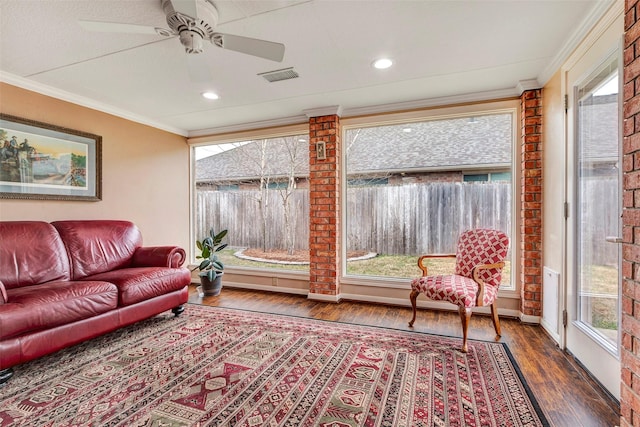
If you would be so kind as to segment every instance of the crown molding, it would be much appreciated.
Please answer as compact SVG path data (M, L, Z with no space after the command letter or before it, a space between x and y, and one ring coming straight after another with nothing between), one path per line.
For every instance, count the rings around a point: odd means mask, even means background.
M340 106L323 107L303 110L304 115L247 123L189 131L188 138L204 137L252 130L297 124L308 122L308 118L335 114L343 118L378 114L434 107L448 106L467 103L493 101L508 98L518 98L522 92L516 87L514 88L443 97L431 98L413 101L344 109ZM536 80L528 80L525 82L531 82Z
M532 79L528 80L525 80L519 81L516 87L517 92L518 92L521 96L524 91L531 90L539 89L543 86L539 84L539 83L537 79Z
M569 38L564 44L552 60L542 71L537 78L543 87L562 66L572 54L578 46L582 43L597 24L607 13L614 9L612 6L617 3L620 5L623 3L619 0L602 0L597 1L589 13L582 22L572 33ZM619 10L625 10L621 6Z
M89 98L70 93L59 89L2 71L0 71L0 82L15 86L64 101L99 111L132 121L186 137L188 133L186 130L167 125L130 112L107 104L97 102Z
M308 118L303 115L299 115L269 120L259 121L232 125L201 129L188 132L188 138L194 138L210 136L231 133L247 131L259 129L278 127L298 124L303 123L308 123Z
M505 89L450 96L431 98L413 101L385 104L370 106L345 109L342 117L349 117L378 114L408 110L455 105L458 104L497 100L502 99L519 97L516 87L509 89Z

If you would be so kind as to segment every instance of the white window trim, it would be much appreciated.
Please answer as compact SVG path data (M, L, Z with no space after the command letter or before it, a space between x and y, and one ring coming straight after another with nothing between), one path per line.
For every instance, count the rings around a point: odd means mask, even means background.
M440 107L423 110L348 118L341 119L342 135L343 141L347 130L356 128L402 124L422 121L448 119L480 114L511 114L513 118L513 143L511 169L512 176L511 239L511 287L500 289L499 296L506 298L520 298L520 214L521 177L520 168L520 145L521 129L520 118L521 114L519 97L514 99L446 107ZM366 280L362 276L348 275L346 271L346 258L347 238L344 229L347 223L346 210L341 206L341 224L343 228L341 245L341 262L340 283L359 286L366 286L392 288L410 288L407 279L384 277L366 276ZM340 162L342 176L341 183L341 194L346 194L347 187L346 172L346 152L343 150ZM342 198L340 203L346 203L346 198ZM420 274L416 265L416 275Z

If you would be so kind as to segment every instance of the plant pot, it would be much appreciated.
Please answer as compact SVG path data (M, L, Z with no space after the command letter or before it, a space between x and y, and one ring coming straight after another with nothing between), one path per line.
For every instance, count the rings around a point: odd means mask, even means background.
M223 272L218 272L216 276L213 280L209 280L208 276L200 276L200 280L203 292L205 296L216 296L220 294L222 287L222 278Z

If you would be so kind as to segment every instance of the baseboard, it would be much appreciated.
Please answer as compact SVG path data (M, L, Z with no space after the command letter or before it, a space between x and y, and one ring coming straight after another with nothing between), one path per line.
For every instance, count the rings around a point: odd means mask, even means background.
M523 313L520 313L519 317L521 322L523 323L532 324L540 324L541 322L541 318L542 317L538 316L527 315Z
M307 295L308 291L304 289L285 287L276 287L269 285L249 284L245 283L223 282L223 288L227 287L243 289L249 289L262 291L275 292L279 292L292 294L303 295Z
M335 295L330 295L313 293L309 292L307 295L307 299L325 302L338 303L342 298L341 294Z
M541 326L549 336L551 338L557 343L560 344L560 335L558 332L553 330L553 326L543 318L539 321Z

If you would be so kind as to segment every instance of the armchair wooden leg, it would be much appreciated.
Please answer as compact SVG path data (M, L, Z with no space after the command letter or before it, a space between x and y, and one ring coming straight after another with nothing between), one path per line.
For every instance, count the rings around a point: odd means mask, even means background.
M498 313L497 301L494 301L491 306L491 311L493 324L496 332L497 338L501 337L501 331Z
M410 300L412 305L413 313L412 319L409 322L409 327L413 327L413 325L416 319L416 310L417 298L419 294L419 291L412 290L410 294Z
M461 350L462 352L467 353L467 338L468 328L470 320L472 313L472 309L461 306L459 309L459 313L462 325L463 335L463 342Z

